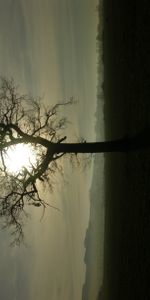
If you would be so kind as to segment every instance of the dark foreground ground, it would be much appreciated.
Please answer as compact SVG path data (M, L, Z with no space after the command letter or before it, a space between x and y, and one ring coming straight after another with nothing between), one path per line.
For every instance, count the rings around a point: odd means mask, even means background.
M106 182L105 191L106 199L105 248L103 298L105 300L117 300L138 299L145 300L150 299L150 209L150 149L142 151L136 151L132 153L124 154L111 154L106 156L105 168ZM105 79L104 83L105 103L105 111L106 134L107 139L117 138L123 135L131 135L144 129L150 127L150 2L147 0L140 1L128 0L104 0L104 67Z

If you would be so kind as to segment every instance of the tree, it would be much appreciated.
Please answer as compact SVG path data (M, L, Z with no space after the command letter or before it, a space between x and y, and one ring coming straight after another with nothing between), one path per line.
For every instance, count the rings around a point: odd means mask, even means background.
M74 103L72 98L67 102L63 103L59 103L51 107L46 107L42 106L39 99L35 99L26 95L20 95L13 79L9 79L2 77L0 79L0 154L1 158L0 169L0 215L3 220L3 228L7 227L12 228L13 242L18 244L22 241L24 236L23 232L22 215L27 213L25 209L26 205L43 206L44 209L47 205L40 195L37 181L46 182L51 186L51 175L57 169L61 170L59 164L60 158L68 154L89 153L114 152L123 152L133 150L147 146L147 138L137 136L133 138L124 138L113 141L87 143L86 141L78 143L66 143L66 136L61 135L67 123L66 117L58 117L58 111L61 106L65 106ZM6 160L8 149L21 144L26 145L30 145L36 154L36 160L33 164L31 160L29 166L24 166L16 173L11 173L7 165Z

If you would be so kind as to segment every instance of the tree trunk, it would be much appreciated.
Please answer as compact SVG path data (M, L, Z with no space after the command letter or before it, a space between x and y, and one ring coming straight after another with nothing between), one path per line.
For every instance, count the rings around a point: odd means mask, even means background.
M100 142L78 143L62 143L54 144L52 145L54 153L76 153L74 154L81 153L97 153L118 152L125 152L138 150L143 149L150 147L150 140L147 135L143 134L140 134L136 136L131 138L122 138L117 140L111 141Z

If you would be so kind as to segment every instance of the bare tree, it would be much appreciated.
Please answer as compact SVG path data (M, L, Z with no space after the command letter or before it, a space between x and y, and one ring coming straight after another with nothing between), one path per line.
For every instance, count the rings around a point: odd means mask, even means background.
M7 227L12 228L13 239L14 243L20 243L24 236L23 232L22 215L26 215L26 205L43 206L44 209L46 205L45 200L41 199L38 187L38 181L46 182L51 186L51 175L55 170L60 168L58 163L62 157L68 154L107 152L123 152L133 150L147 146L144 139L139 144L139 137L131 138L125 138L112 141L89 143L84 142L76 143L65 143L66 137L61 134L67 123L66 117L58 117L58 111L61 106L72 104L73 100L72 98L68 101L64 103L59 103L51 107L45 107L41 105L40 101L26 95L20 95L13 79L9 79L1 77L0 80L0 154L1 158L0 169L0 214L3 219L3 227ZM14 147L19 144L28 144L33 147L36 154L36 162L28 167L24 166L16 174L12 174L9 170L6 164L5 159L7 152L10 147Z

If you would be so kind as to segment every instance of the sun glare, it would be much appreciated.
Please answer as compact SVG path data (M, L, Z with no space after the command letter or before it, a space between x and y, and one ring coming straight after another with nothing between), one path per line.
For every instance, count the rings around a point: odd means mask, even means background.
M21 171L22 168L25 167L28 169L30 169L36 162L36 155L33 148L30 146L26 144L20 144L13 146L9 147L5 155L4 154L4 159L5 165L7 169L10 173L15 173L15 174Z

